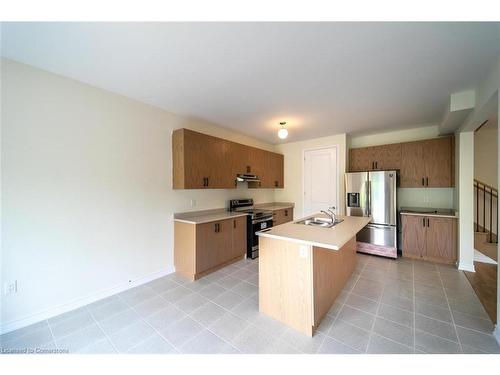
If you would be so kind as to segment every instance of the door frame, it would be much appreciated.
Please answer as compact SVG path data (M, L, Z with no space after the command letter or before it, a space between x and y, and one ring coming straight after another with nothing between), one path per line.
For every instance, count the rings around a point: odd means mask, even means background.
M310 148L306 148L302 150L302 210L301 217L305 217L305 161L305 156L306 152L322 150L327 149L334 149L335 154L336 158L336 163L335 165L337 178L336 181L336 196L337 204L336 213L339 214L339 209L338 205L340 201L339 198L339 182L340 177L339 168L339 147L338 143L333 145Z

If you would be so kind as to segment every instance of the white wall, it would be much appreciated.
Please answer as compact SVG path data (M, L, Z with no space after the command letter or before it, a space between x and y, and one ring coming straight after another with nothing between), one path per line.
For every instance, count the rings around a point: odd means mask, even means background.
M459 156L458 160L459 170L459 183L458 187L460 192L459 199L459 236L458 240L459 258L459 269L474 272L474 243L473 220L474 215L473 204L473 167L474 157L473 153L474 137L474 132L460 132L457 136L457 142L459 146Z
M497 183L498 177L498 128L496 119L492 119L474 134L474 178L493 187L498 187Z
M276 146L276 151L284 154L284 162L285 188L275 190L275 200L280 201L295 202L294 217L298 218L303 216L303 184L304 174L303 151L306 150L334 146L338 146L338 163L339 177L338 181L339 187L339 200L337 212L342 215L344 211L344 176L346 169L346 134L330 136L303 141L287 143Z
M414 128L366 135L361 135L348 137L348 144L353 148L365 147L396 143L416 141L421 140L434 138L439 136L439 126L435 123ZM422 207L445 208L454 208L454 188L398 188L398 208L403 207Z
M2 330L11 329L61 312L127 287L129 280L139 282L173 270L173 231L172 214L179 211L225 207L230 198L252 197L259 203L274 201L273 190L249 190L243 187L233 190L171 190L171 133L174 128L186 127L239 142L272 150L272 146L212 125L177 116L160 109L59 76L8 60L2 60L2 141L2 251L1 258L3 282L18 280L19 293L2 297ZM195 199L198 206L190 208L190 199Z
M358 135L353 135L348 138L348 143L350 148L356 148L373 146L404 142L408 142L427 139L434 138L439 136L439 126L436 124L423 124L423 125L408 129L370 134Z

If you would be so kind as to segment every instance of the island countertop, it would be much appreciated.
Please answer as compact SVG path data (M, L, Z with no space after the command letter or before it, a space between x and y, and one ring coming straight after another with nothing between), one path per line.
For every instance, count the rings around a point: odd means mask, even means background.
M301 221L302 219L280 225L257 233L258 236L283 240L335 250L339 250L343 246L350 240L364 227L372 220L368 217L341 216L337 216L338 219L345 220L331 228L309 226L311 225L296 224L297 221ZM323 214L306 216L311 217L327 217Z

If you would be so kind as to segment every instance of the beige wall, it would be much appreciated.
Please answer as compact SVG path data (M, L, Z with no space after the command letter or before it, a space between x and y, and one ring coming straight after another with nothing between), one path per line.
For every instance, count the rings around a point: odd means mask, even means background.
M474 178L493 187L498 187L497 183L498 179L498 128L496 119L492 119L474 134Z
M359 136L352 136L348 138L348 143L351 148L367 147L394 143L407 142L434 138L439 136L439 126L435 123L414 128ZM423 207L446 208L454 208L454 188L398 188L398 207Z
M439 126L436 124L423 124L423 125L408 129L394 131L390 131L363 135L353 135L348 138L348 143L350 148L355 148L373 146L395 143L406 142L434 138L439 136Z
M339 198L338 211L341 215L344 211L344 175L346 168L346 134L340 134L331 136L313 139L305 141L287 143L276 146L276 151L284 154L284 160L285 188L275 190L275 200L280 201L295 202L295 206L294 215L296 219L303 216L303 180L304 171L303 154L304 150L316 149L333 146L338 146L338 152L337 156L338 160L339 180Z
M231 198L252 197L258 202L269 202L275 198L272 190L249 190L244 187L232 190L172 190L171 159L171 133L174 128L186 127L239 142L272 150L272 146L213 125L177 116L160 109L59 76L8 60L1 60L2 110L2 283L18 279L19 293L2 297L1 315L2 329L11 329L65 311L173 270L173 231L172 214L179 211L224 207ZM196 200L196 207L189 206L192 199Z

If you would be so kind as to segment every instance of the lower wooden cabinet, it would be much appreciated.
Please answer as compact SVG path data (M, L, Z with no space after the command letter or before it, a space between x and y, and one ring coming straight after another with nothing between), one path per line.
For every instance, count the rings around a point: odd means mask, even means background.
M246 253L246 216L199 224L193 224L182 222L174 222L174 263L177 272L193 280L197 279L220 268L225 265L242 258Z
M286 209L274 210L273 213L273 226L276 226L293 220L293 208L284 208Z
M433 217L410 215L402 215L402 240L403 246L402 253L404 257L408 257L433 261L443 263L455 263L457 259L456 240L456 219L443 217Z

